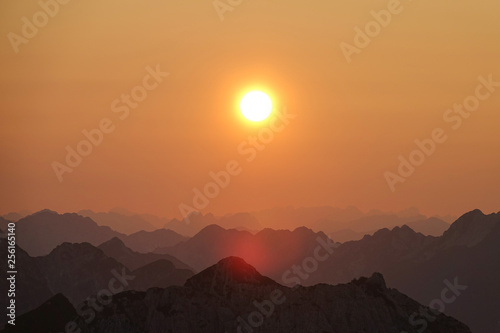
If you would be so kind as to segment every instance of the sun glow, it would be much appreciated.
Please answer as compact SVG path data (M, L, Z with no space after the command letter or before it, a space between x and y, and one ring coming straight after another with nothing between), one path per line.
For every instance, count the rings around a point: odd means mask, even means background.
M253 91L246 94L242 99L240 103L240 108L242 113L245 118L251 121L256 122L264 120L270 115L272 110L273 106L271 99L268 95L260 91Z

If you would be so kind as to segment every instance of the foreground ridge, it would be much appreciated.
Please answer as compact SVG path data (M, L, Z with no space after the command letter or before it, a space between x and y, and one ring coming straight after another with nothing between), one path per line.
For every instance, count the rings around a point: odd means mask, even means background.
M25 331L10 329L4 332L35 332L38 319L54 323L52 331L64 331L64 326L60 326L62 322L78 327L84 333L181 332L341 332L381 332L397 333L401 332L416 333L421 327L412 326L409 319L415 312L430 310L394 289L387 288L383 275L375 272L371 277L364 277L336 286L321 284L310 287L299 286L292 288L285 287L262 275L253 267L239 257L228 257L188 279L183 287L153 288L145 292L127 291L113 296L112 302L96 313L94 318L74 317L74 308L55 314L46 311L47 304L18 318ZM452 318L441 314L434 314L436 320L426 323L426 333L470 333L468 327ZM47 302L56 302L67 305L62 295L58 295ZM58 320L50 320L57 315Z

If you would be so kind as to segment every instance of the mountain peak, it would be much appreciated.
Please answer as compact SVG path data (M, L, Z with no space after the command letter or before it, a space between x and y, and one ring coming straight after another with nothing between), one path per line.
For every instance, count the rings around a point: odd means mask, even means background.
M374 272L370 278L363 277L353 280L352 283L358 286L362 286L365 287L368 292L374 293L386 291L387 289L386 283L384 278L382 274L377 272Z
M48 209L44 209L42 210L41 210L32 214L33 215L61 215L55 211Z
M123 241L117 237L114 237L109 240L105 242L98 246L98 248L103 249L122 249L126 248L126 247Z
M185 286L195 289L201 289L223 295L227 294L228 289L231 289L243 284L248 285L261 285L278 284L271 279L262 275L252 266L239 257L228 257L221 260L216 264L206 269L187 280Z
M401 226L397 226L392 229L392 232L409 233L414 234L416 233L412 228L405 224Z
M463 246L472 247L483 241L494 228L500 226L500 214L494 214L486 215L478 208L463 215L452 224L448 230L444 232L442 242L447 246Z
M216 224L210 224L199 231L197 235L208 234L213 234L218 233L222 231L227 230Z

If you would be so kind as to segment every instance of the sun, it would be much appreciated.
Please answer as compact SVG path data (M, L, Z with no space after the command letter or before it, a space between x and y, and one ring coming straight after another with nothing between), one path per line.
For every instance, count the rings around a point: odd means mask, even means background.
M240 103L240 108L242 113L245 118L251 121L256 122L264 120L270 115L272 110L273 106L271 99L268 95L260 91L251 91L245 95L242 99Z

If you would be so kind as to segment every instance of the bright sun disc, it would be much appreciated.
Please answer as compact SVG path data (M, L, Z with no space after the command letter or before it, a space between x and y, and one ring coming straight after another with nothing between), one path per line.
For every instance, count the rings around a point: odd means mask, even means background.
M245 118L249 120L254 122L261 121L265 119L271 114L272 108L272 102L269 96L263 92L257 91L253 91L246 94L242 99L240 104L240 108L242 113Z

